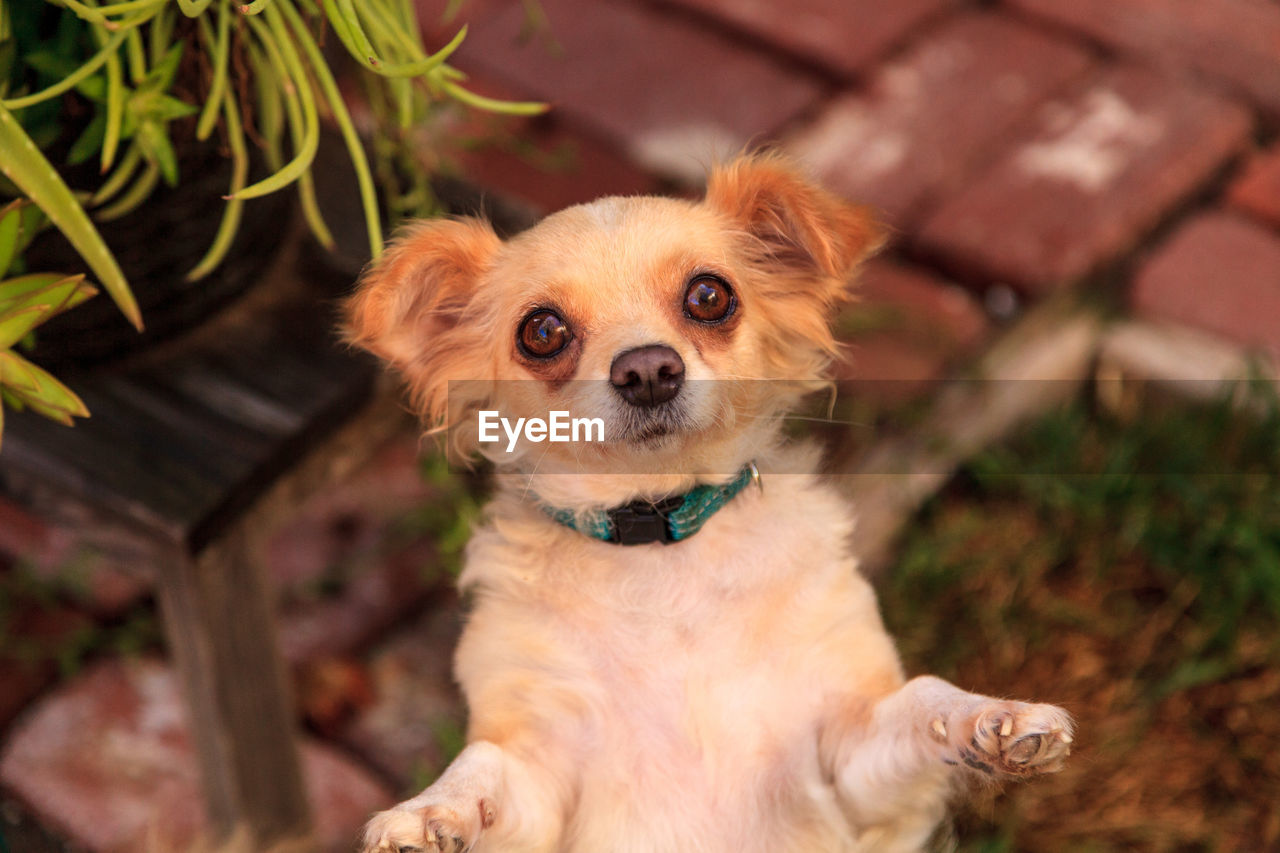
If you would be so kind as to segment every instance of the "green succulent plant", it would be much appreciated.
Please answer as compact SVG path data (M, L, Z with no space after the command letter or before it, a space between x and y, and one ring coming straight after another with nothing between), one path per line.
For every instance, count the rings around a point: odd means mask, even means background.
M18 410L29 408L61 423L70 424L73 416L84 416L88 414L82 402L73 392L51 375L15 351L37 326L54 316L79 304L97 293L96 289L84 281L84 275L63 276L57 273L41 273L7 276L10 266L41 225L42 216L38 207L26 200L15 200L0 210L0 391L5 405ZM0 406L0 436L3 428L3 406Z
M321 48L323 35L333 34L359 66L375 126L373 150L387 208L395 213L423 212L433 204L426 173L403 167L415 142L413 132L444 102L517 115L542 112L542 104L498 101L475 94L464 86L467 76L447 63L465 37L466 27L434 54L424 48L413 0L42 0L0 0L0 199L13 198L1 227L18 228L9 262L21 269L20 254L36 225L35 209L70 242L126 318L140 330L143 320L124 274L94 224L135 211L161 182L172 185L180 180L173 125L193 122L196 141L208 140L217 132L232 166L219 228L203 258L186 274L189 281L208 275L230 252L245 201L290 187L296 188L305 220L320 243L331 248L333 239L318 208L310 169L317 152L322 118L327 116L341 133L357 178L371 255L381 253L383 228L372 168L334 73ZM62 385L33 388L22 368L8 368L12 347L43 320L86 299L94 288L80 280L62 302L52 298L69 287L67 277L34 285L27 275L0 284L0 343L6 343L4 399L65 420L85 410ZM101 179L95 187L73 189L49 157L56 148L67 166L96 161ZM250 142L258 145L271 174L250 185ZM67 98L80 105L82 129L66 149ZM177 83L195 68L196 85Z

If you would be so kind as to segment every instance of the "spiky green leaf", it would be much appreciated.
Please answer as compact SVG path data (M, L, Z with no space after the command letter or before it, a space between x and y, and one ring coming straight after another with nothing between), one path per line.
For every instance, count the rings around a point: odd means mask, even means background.
M60 81L65 79L76 72L79 66L70 58L45 50L33 52L23 57L23 61L29 66L42 74ZM105 102L107 94L107 81L103 74L94 74L80 79L74 86L75 91L94 102Z
M0 281L0 315L4 314L26 300L31 295L67 277L59 273L46 272L30 274L8 278Z
M183 44L179 42L171 47L160 60L150 69L141 83L137 87L139 92L160 93L168 90L172 83L182 58L183 50Z
M33 365L27 360L8 350L0 350L0 387L9 393L28 392L37 392L39 385L36 377L30 369Z
M25 405L21 399L14 393L4 386L2 380L0 380L0 401L2 401L4 406L15 411L24 411ZM0 356L8 354L0 352Z
M0 278L5 274L18 250L18 245L21 234L21 210L22 200L15 200L0 210Z
M6 361L12 361L19 365L35 382L35 390L25 390L14 385L8 388L30 408L67 425L71 425L71 417L86 417L89 413L84 404L74 392L46 371L14 353L10 352Z
M0 105L0 170L37 204L73 245L89 265L96 277L133 325L141 330L142 322L139 310L125 278L114 257L70 190L6 108Z
M163 122L187 117L199 113L199 108L175 97L155 92L145 92L140 90L129 99L128 110L138 122L151 121Z
M23 205L20 209L21 213L21 228L16 252L21 253L48 223L47 217L39 207L25 199Z
M159 168L162 177L167 185L175 187L178 177L178 165L176 153L166 131L164 124L156 121L143 121L138 126L135 137L146 159Z
M17 42L6 34L0 34L0 97L6 94L17 60Z
M49 306L48 318L77 306L97 294L96 288L84 281L83 274L67 276L57 273L39 273L10 279L0 283L0 317L32 305L43 304Z
M52 307L44 304L31 305L8 313L0 317L0 349L7 349L13 346L23 339L32 329L45 319Z
M105 140L107 124L106 112L97 111L94 117L74 143L68 153L67 160L68 165L77 165L87 161L100 152Z

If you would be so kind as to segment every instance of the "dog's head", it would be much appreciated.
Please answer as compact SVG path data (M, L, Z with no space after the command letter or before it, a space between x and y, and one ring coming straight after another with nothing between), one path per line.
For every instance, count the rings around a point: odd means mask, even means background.
M544 469L559 456L598 471L605 462L652 471L655 465L686 469L736 463L752 442L759 442L787 395L778 393L772 380L820 380L836 346L828 325L834 307L847 298L854 268L881 243L881 233L865 210L842 201L809 182L778 156L755 154L714 170L701 202L652 197L609 198L563 210L509 241L501 241L486 223L474 220L433 220L408 227L364 277L348 306L349 339L393 364L407 380L417 409L428 422L461 427L463 449L472 449L477 431L468 427L481 409L493 409L512 421L558 410L604 420L605 440L599 447L531 445ZM523 457L490 453L500 465Z

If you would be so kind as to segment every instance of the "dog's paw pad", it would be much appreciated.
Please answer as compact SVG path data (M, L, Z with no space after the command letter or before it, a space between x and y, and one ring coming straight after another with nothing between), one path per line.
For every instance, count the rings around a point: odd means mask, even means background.
M967 741L958 744L959 759L964 765L989 775L1020 776L1061 771L1070 752L1073 740L1071 719L1065 711L1051 705L993 701L968 716L968 722L952 720L947 727L955 733L970 732Z
M362 853L463 853L470 849L476 839L470 838L462 820L450 810L432 806L422 809L408 809L396 808L376 814L366 827ZM481 799L479 806L479 815L482 827L492 826L494 818L493 807Z
M417 853L429 850L422 817L418 812L399 809L392 809L377 814L366 824L362 853Z

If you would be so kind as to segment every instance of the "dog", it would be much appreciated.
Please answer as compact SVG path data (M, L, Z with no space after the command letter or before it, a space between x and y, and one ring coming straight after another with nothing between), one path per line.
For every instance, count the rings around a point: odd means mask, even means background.
M423 793L373 817L364 832L364 851L564 851L568 853L916 851L928 844L957 789L976 779L1009 780L1060 770L1071 749L1073 720L1060 708L975 695L933 676L906 678L868 582L859 575L850 545L857 533L849 510L820 477L816 452L781 438L782 416L804 390L822 379L838 347L828 325L862 263L884 240L870 212L827 193L780 155L755 153L713 168L702 200L614 196L560 211L505 242L476 218L426 221L406 228L364 275L345 308L348 337L397 369L426 423L465 422L477 412L591 411L608 425L601 441L558 444L532 439L517 450L477 443L477 428L455 430L449 444L456 453L479 450L495 462L496 493L469 544L459 584L472 605L456 654L455 672L469 709L467 746Z

